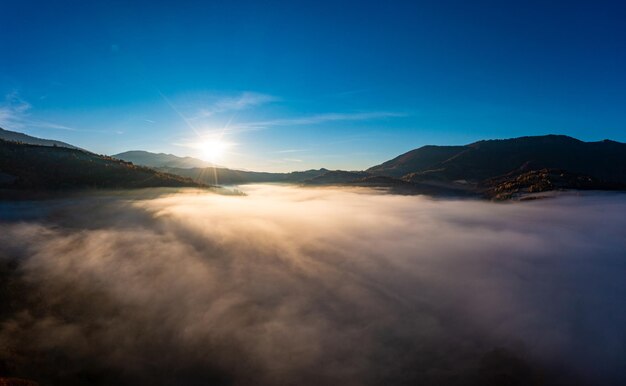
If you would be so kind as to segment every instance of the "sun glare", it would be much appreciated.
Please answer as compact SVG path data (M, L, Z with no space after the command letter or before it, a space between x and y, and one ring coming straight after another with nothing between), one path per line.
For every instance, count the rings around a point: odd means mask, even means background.
M207 161L214 162L219 160L224 154L228 148L228 143L218 140L209 140L200 144L200 149L202 153L202 157Z

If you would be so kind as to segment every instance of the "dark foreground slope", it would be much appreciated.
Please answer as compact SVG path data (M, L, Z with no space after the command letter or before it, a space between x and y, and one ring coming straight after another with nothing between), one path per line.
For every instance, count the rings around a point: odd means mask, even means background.
M198 187L203 185L190 179L157 171L108 157L94 154L86 151L62 147L41 146L0 140L0 186L6 188L55 190L72 189L99 188L133 188L156 187Z

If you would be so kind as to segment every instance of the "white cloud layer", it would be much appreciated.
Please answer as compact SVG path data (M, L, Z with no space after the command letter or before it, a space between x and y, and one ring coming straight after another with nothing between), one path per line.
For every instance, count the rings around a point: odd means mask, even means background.
M626 266L623 259L626 248L626 198L622 195L568 197L524 204L496 204L472 201L440 201L412 196L391 196L363 190L309 189L255 185L244 198L190 192L154 197L104 196L31 203L0 203L0 261L18 261L29 302L5 317L0 330L0 359L29 375L68 384L82 376L100 378L104 384L295 384L299 385L434 384L453 385L490 384L482 378L511 367L526 381L539 377L569 384L624 384L626 360Z

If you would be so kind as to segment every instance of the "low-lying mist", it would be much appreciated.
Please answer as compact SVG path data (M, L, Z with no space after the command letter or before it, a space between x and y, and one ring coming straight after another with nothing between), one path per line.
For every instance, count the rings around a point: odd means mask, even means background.
M574 195L527 203L501 204L467 200L433 200L416 196L394 196L367 190L318 189L272 186L249 186L246 196L222 196L194 191L150 197L106 195L34 202L0 203L0 301L0 374L31 378L43 384L264 385L475 385L626 384L626 195Z

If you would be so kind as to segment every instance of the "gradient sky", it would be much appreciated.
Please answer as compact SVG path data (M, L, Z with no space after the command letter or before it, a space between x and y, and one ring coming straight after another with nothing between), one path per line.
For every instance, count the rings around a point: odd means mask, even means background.
M65 141L99 153L110 154L135 149L202 157L197 144L217 136L231 145L226 155L215 162L231 167L273 171L319 168L362 169L424 144L462 144L481 139L559 133L587 140L613 139L626 142L626 1L594 1L474 1L342 1L249 1L177 1L91 2L0 0L0 127Z

